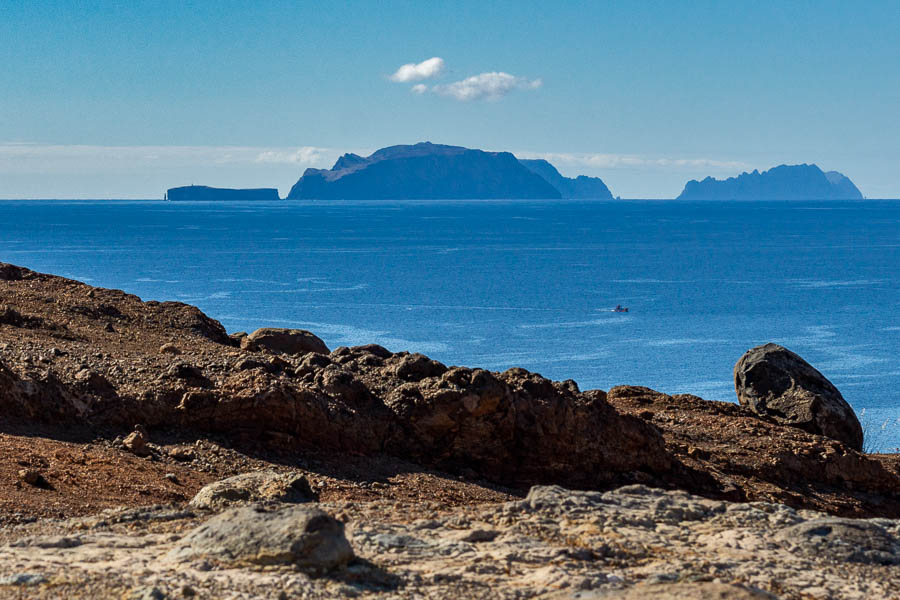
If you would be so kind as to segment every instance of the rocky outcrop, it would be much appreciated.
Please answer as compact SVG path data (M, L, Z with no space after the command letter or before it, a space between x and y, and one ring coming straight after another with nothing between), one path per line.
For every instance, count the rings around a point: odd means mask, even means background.
M867 455L851 449L844 443L817 435L761 417L750 409L731 402L708 401L688 394L668 395L638 386L621 386L610 389L607 400L617 411L639 417L661 430L674 464L672 471L661 478L669 485L718 498L775 502L797 507L806 507L846 516L900 515L900 455Z
M396 146L381 149L367 157L350 154L340 158L331 170L307 169L301 178L291 189L288 199L556 199L561 197L559 191L541 177L520 164L516 157L507 152L488 152L460 147L424 143Z
M272 471L261 471L242 474L214 482L203 487L191 500L190 506L200 509L218 510L234 504L269 502L298 503L310 502L317 499L305 476L299 473L279 473Z
M278 190L274 188L240 189L217 188L205 186L192 185L167 189L166 198L171 201L227 201L250 200L279 200Z
M289 565L310 573L319 574L345 564L353 558L353 551L345 536L343 524L316 507L291 505L268 510L258 505L230 509L213 517L189 533L171 554L172 558L180 561L198 558L209 558L233 566L260 565L258 566Z
M11 402L35 418L131 429L135 422L161 429L183 428L226 435L235 440L271 448L368 453L386 452L430 465L473 474L512 485L559 481L574 486L600 486L636 471L658 472L668 469L669 460L658 431L641 420L612 411L602 395L583 396L573 382L556 383L518 368L499 374L479 369L449 368L420 354L394 353L375 345L329 351L322 341L306 331L261 329L240 341L245 351L238 353L222 326L191 307L169 303L142 302L134 296L24 271L13 294L23 312L40 309L47 324L60 324L79 341L63 342L47 328L30 329L33 335L26 354L5 352L1 357L14 356L20 366L7 372L19 391ZM34 369L33 348L52 344L63 353ZM165 343L175 343L181 354L159 352ZM103 327L109 318L115 321L115 332ZM86 368L93 375L83 380L76 375ZM87 383L100 377L107 383L102 386ZM58 299L48 310L47 294ZM20 350L21 333L12 336Z
M241 338L240 344L243 349L255 349L264 348L275 352L296 355L301 355L312 352L327 355L330 351L323 341L309 331L295 329L275 328L261 328L248 335Z
M613 199L612 194L604 182L600 178L581 175L575 178L563 177L552 164L543 159L520 159L521 163L529 169L542 177L559 191L563 198L572 199Z
M803 165L781 165L761 173L757 170L724 180L707 177L701 181L692 180L688 182L678 199L683 200L799 200L864 199L858 188L846 177L835 171L825 173L816 165L801 164Z
M783 347L771 343L748 350L737 362L734 370L735 388L739 402L760 416L816 434L839 440L856 450L862 450L863 434L861 426L853 410L833 384L798 355Z

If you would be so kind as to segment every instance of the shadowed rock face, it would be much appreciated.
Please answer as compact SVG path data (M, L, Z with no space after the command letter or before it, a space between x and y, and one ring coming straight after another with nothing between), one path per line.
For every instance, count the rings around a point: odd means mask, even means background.
M600 178L581 175L575 178L564 177L551 163L542 159L520 159L520 163L532 171L538 174L559 190L563 198L582 199L612 199L612 193Z
M863 442L862 428L854 412L834 385L798 355L776 344L767 344L750 350L740 358L734 369L735 387L739 402L761 416L817 434L839 440L856 450L861 450Z
M0 360L13 359L17 369L0 367L0 406L8 413L30 418L130 428L133 424L211 432L281 450L301 448L366 454L387 452L426 464L471 472L494 481L518 485L554 481L579 486L602 486L625 472L667 470L669 459L658 431L638 418L617 414L599 393L581 394L573 382L554 382L519 368L499 374L479 369L446 366L421 354L394 353L375 345L329 351L323 342L308 332L263 329L243 339L240 350L219 324L192 307L170 303L141 302L138 297L37 273L0 267L16 276L17 312L41 318L41 326L32 330L34 345L13 345L0 355ZM1 332L0 339L20 339L20 328L4 325ZM166 343L176 345L178 353L159 351ZM59 344L59 357L50 350Z

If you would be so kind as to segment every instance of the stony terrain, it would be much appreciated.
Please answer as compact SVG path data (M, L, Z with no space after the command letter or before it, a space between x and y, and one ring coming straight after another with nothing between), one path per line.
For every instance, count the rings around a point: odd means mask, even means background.
M5 529L0 536L0 571L6 574L0 593L33 597L218 598L323 598L346 597L411 598L684 598L748 600L758 598L900 598L900 520L846 520L769 503L732 503L634 485L607 492L577 492L554 486L533 488L524 500L449 508L437 502L401 503L389 501L319 503L310 515L306 505L269 506L263 514L251 508L233 509L210 519L202 511L172 507L107 511L91 517L41 521ZM338 518L312 541L304 536L298 561L284 565L273 559L283 547L277 535L270 535L267 548L252 545L252 554L234 558L254 535L253 514L262 514L267 531L300 512L297 528L306 531L317 510ZM209 529L221 527L221 518L242 524L241 537L209 541ZM313 561L339 565L321 573L314 570Z
M220 324L187 304L159 303L0 263L0 597L431 597L678 598L899 598L900 456L860 454L852 422L837 428L822 419L849 417L823 408L812 366L786 384L790 397L810 400L794 420L760 409L779 405L755 365L756 389L746 407L635 387L581 391L573 381L553 382L519 368L500 373L441 364L421 355L368 346L330 350L311 333L279 330L229 335ZM257 530L261 533L247 554L228 532ZM868 519L820 521L830 516Z

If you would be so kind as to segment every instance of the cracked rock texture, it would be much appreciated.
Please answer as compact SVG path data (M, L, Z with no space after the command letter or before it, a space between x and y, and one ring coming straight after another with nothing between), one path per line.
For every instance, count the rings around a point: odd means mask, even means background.
M750 349L738 361L734 369L735 387L739 402L756 413L781 423L839 440L855 450L861 450L863 443L863 430L853 410L833 384L802 358L784 347L772 343Z
M847 520L770 503L732 503L634 485L607 492L578 492L555 486L532 488L526 498L506 503L474 505L446 510L433 503L347 502L229 509L215 516L163 508L135 511L109 511L93 517L39 522L4 529L0 538L0 570L20 579L0 586L0 593L18 593L27 588L30 597L110 597L154 586L169 598L178 598L187 586L200 598L298 597L447 598L600 598L845 599L900 598L900 521L887 519Z

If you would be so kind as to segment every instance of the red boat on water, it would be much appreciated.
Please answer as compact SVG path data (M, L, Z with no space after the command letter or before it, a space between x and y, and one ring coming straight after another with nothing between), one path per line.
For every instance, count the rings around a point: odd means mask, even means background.
M626 307L623 307L619 304L618 303L614 309L612 309L612 312L622 313L626 313L630 310Z

